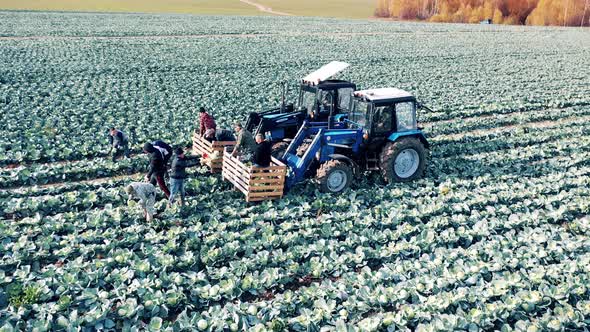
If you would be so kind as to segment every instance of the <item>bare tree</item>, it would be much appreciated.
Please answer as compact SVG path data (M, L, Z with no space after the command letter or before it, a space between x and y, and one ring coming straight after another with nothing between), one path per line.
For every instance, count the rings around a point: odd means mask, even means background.
M589 0L585 0L584 10L583 15L581 21L581 25L579 26L583 27L584 25L584 19L585 19L588 7ZM590 18L589 20L589 26L590 24Z
M440 5L439 0L435 0L435 4L434 8L435 14L438 14L440 11Z
M564 21L563 26L565 27L567 23L568 8L569 6L570 1L568 0L566 0L566 4L564 8Z

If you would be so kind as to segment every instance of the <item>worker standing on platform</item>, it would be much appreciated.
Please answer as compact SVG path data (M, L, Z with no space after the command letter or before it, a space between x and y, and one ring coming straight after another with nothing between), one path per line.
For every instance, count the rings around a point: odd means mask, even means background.
M206 130L211 129L215 130L216 128L216 124L214 118L210 115L207 112L204 107L200 107L199 111L200 115L199 118L200 126L199 135L204 137Z
M234 129L237 135L237 139L236 144L232 153L232 157L237 157L235 156L241 155L243 160L249 160L256 149L256 143L252 135L248 130L244 130L240 123L236 123L234 126Z

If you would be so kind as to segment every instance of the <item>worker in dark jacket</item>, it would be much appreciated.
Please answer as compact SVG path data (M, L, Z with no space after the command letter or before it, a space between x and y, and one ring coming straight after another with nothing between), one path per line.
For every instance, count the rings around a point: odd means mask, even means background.
M229 141L234 141L236 140L231 130L223 129L207 129L205 133L205 139L206 139L211 142L216 141L226 142Z
M159 151L162 156L164 160L165 165L168 166L168 163L172 156L173 148L162 140L157 140L151 143L151 144L155 149Z
M171 189L171 193L169 199L169 205L174 204L175 198L177 194L180 194L181 202L181 206L184 206L185 202L185 198L184 181L187 176L185 168L197 165L198 163L197 157L186 157L182 148L177 148L175 152L175 156L172 162L170 180Z
M144 181L152 183L153 186L157 183L166 196L166 198L170 198L170 193L166 185L164 177L167 172L166 166L163 155L160 150L156 149L151 143L146 143L143 148L144 153L148 154L149 156L150 163L148 172Z
M129 157L128 138L126 134L122 131L118 130L113 126L109 131L109 144L111 147L109 153L113 152L112 153L112 160L113 162L123 154L127 159Z
M263 134L256 134L256 147L254 151L252 161L254 167L269 167L271 162L272 145L269 141L265 140Z

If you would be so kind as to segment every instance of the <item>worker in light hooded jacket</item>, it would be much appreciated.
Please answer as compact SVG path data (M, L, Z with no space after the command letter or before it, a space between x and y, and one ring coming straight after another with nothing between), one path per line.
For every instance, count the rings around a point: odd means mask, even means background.
M149 183L133 182L126 187L125 190L128 195L130 200L131 199L135 198L139 199L139 203L143 210L144 216L148 222L152 221L154 217L155 213L155 195L156 197L155 187Z

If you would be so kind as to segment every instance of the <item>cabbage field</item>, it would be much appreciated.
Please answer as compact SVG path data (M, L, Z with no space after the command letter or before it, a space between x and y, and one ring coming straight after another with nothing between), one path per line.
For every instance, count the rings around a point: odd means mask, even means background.
M0 12L0 331L188 330L401 331L499 330L506 331L590 330L590 34L588 29L434 24L285 17L230 17L169 15ZM290 81L289 100L295 99L298 79L331 60L348 61L352 66L338 77L355 81L361 88L398 87L410 91L434 110L418 114L432 148L426 178L410 183L385 185L377 174L368 175L341 195L320 194L311 182L296 187L279 201L250 204L218 175L210 176L205 168L194 169L188 184L188 206L185 210L166 209L163 197L156 205L162 217L146 224L138 207L128 202L122 186L142 177L148 159L139 153L142 143L157 138L187 146L197 123L197 106L207 106L223 128L248 114L280 103L279 81ZM113 164L106 155L106 128L114 124L130 134L132 157Z

